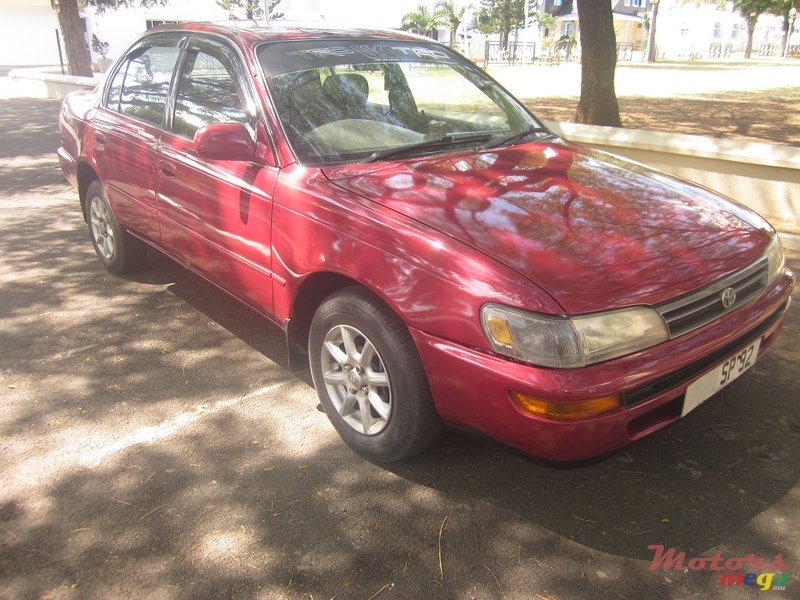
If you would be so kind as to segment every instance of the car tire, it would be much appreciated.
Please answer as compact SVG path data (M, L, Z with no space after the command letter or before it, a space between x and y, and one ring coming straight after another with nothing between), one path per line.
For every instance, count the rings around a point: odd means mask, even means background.
M441 428L441 421L433 403L426 375L410 333L401 320L384 304L364 288L349 287L334 294L321 303L312 320L309 338L309 354L312 377L321 403L329 419L344 441L356 452L367 459L379 462L392 462L406 459L426 449L436 438Z
M126 231L117 221L102 185L96 179L88 186L86 194L86 218L91 239L98 257L109 272L118 274L134 270L141 266L146 259L147 249L146 244Z

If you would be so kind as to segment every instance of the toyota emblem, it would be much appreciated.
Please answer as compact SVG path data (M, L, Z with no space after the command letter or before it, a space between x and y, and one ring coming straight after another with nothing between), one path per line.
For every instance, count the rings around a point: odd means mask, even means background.
M721 301L724 308L730 308L735 303L736 299L736 292L734 288L729 287L722 291L721 297Z

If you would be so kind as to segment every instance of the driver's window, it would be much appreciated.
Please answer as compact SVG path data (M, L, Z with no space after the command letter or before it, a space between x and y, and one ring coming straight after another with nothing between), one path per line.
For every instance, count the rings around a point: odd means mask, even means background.
M191 138L199 128L205 125L217 123L238 123L249 125L252 120L247 109L247 103L239 88L232 61L222 52L212 47L207 50L192 50L187 56L178 84L173 130L176 134Z
M145 121L157 126L162 126L172 73L178 58L179 50L175 47L150 47L137 56L133 57L128 63L121 92L119 106L120 112Z

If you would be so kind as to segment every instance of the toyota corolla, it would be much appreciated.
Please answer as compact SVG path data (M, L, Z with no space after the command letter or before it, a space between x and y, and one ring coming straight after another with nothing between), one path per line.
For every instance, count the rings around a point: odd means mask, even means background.
M75 186L97 256L111 273L139 268L151 245L261 313L285 332L292 369L309 368L323 408L342 439L365 458L400 461L430 446L444 421L465 425L534 455L564 461L583 459L629 444L682 418L751 367L777 338L794 282L775 231L764 219L729 199L647 167L575 144L555 135L491 77L451 49L419 37L396 32L276 26L194 24L155 29L140 38L121 57L95 91L70 94L62 105L59 159L67 179Z

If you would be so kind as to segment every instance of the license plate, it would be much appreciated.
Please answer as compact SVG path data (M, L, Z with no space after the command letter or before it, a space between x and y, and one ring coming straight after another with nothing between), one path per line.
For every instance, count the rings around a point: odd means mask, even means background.
M687 387L681 415L683 417L718 391L729 384L750 368L756 361L760 344L759 338L748 346L726 360Z

